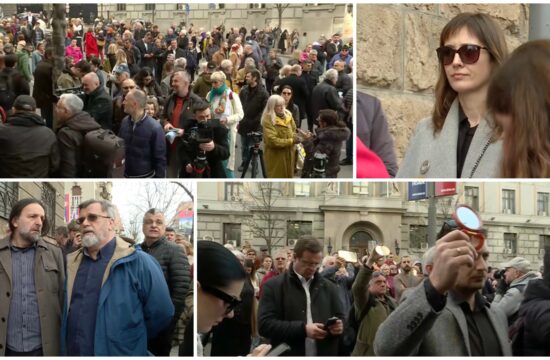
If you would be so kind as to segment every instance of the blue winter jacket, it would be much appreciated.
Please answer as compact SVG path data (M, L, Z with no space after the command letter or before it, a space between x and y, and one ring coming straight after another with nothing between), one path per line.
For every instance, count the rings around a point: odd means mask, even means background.
M139 248L132 245L117 237L116 242L116 248L112 258L107 267L103 280L103 284L100 294L96 320L94 352L95 356L145 356L150 355L147 350L147 340L153 338L161 331L168 327L174 315L174 307L171 300L168 287L159 264L153 257L145 253ZM71 301L72 290L78 269L84 255L81 249L67 255L67 274L65 288L65 299L61 330L61 354L66 356L68 335L67 329L69 305Z

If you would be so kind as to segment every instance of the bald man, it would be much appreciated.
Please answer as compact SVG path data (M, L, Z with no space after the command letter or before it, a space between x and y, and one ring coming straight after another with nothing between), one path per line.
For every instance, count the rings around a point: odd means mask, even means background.
M83 111L87 112L100 124L102 128L111 130L112 126L113 108L112 99L106 91L104 87L100 86L100 82L97 74L92 72L85 75L82 79L82 86L84 93L84 106Z

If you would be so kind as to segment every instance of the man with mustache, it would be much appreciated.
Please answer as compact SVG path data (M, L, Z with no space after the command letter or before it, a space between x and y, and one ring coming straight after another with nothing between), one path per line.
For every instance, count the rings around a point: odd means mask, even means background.
M74 356L148 356L147 340L154 337L168 326L174 314L174 308L170 299L170 294L158 262L140 249L115 235L115 208L110 202L102 200L89 200L79 204L80 216L76 221L80 226L82 248L67 256L67 286L61 333L61 355Z
M175 311L172 321L166 328L153 339L149 339L148 348L151 353L156 356L170 356L171 345L175 327L178 320L185 307L185 300L190 286L191 278L187 257L184 252L183 248L172 242L166 238L166 223L164 215L161 211L153 208L145 213L143 220L143 231L145 238L142 248L144 251L152 256L159 262L169 289L171 298Z
M42 236L48 228L44 205L37 199L23 199L14 204L9 217L10 234L0 241L0 356L59 356L59 332L61 320L61 307L63 300L64 268L62 252L59 248L45 241Z
M501 311L490 306L484 299L479 291L484 285L488 270L487 260L489 253L486 243L481 249L475 249L471 243L468 235L458 230L454 230L440 238L436 243L432 270L427 278L418 286L408 291L400 304L379 327L374 343L374 355L383 356L511 356L512 352L508 339L508 326L505 314Z

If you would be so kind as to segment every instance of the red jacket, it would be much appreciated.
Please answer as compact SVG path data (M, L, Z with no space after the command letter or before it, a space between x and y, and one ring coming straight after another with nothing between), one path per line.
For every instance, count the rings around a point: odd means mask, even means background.
M97 41L92 32L86 32L85 37L85 48L86 56L88 59L92 56L99 57L99 52L97 44Z
M361 140L357 137L357 178L389 178L389 176L385 166L381 159L373 152L363 144Z

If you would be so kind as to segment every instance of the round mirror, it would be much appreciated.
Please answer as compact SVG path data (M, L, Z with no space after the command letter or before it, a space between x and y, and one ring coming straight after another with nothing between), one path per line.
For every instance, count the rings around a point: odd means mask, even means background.
M476 231L481 229L482 225L481 220L475 211L467 206L462 205L458 206L455 212L457 222L463 225L467 229Z

